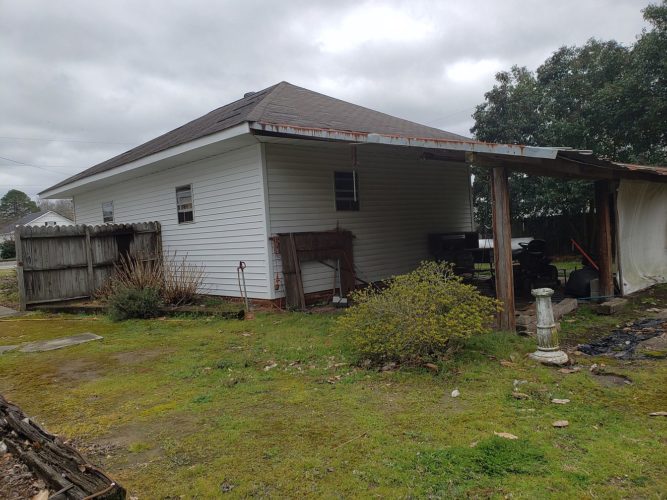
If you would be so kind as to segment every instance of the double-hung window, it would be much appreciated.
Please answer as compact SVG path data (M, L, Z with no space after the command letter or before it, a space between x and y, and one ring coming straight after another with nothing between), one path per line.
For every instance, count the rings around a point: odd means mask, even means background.
M358 177L356 171L339 171L334 173L335 202L337 211L359 211L359 188Z
M176 196L177 208L178 224L194 222L193 194L192 189L192 185L180 186L176 187Z
M103 223L114 223L114 208L113 201L109 201L102 204L102 213Z

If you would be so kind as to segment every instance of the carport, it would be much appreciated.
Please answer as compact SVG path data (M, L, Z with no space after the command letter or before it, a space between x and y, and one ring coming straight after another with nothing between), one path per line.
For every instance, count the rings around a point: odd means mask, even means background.
M589 151L566 148L539 147L454 140L413 138L401 136L300 127L255 122L250 126L255 135L288 137L293 139L347 142L353 150L368 144L382 145L391 148L411 148L419 150L424 160L455 162L464 167L474 165L491 169L491 177L495 278L496 295L506 306L499 315L498 326L505 330L515 331L515 302L512 263L510 211L508 178L511 170L531 175L594 181L596 222L599 233L598 242L599 290L601 297L614 295L613 255L616 255L616 265L621 295L639 290L654 283L667 281L667 168L625 164L596 157ZM627 268L628 279L623 278ZM612 226L618 228L613 235Z

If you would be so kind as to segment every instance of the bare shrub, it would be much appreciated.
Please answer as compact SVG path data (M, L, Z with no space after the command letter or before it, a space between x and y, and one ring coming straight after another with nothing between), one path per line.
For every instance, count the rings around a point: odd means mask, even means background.
M136 259L123 254L119 263L115 265L114 274L111 276L110 281L112 291L117 288L134 289L141 290L147 288L161 291L164 287L164 264L162 259L146 260Z
M191 303L195 297L199 288L202 286L205 276L204 266L193 264L187 261L187 255L179 259L175 252L172 254L168 254L163 263L164 271L164 286L162 292L163 299L167 304L176 305Z
M115 266L113 275L96 293L97 297L110 298L122 291L150 289L156 291L165 304L176 306L191 303L194 299L205 278L204 268L200 265L189 263L186 256L179 257L176 252L165 254L162 259L152 260L143 260L125 256Z

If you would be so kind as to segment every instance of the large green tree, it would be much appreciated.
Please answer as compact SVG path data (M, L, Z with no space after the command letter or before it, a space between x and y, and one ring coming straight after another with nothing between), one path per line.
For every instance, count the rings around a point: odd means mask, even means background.
M660 5L650 5L642 12L652 28L643 32L633 46L626 47L614 41L590 40L582 47L561 47L533 73L524 67L515 66L496 75L496 83L473 113L475 124L471 130L477 139L484 141L546 146L563 146L593 150L596 154L616 160L655 164L667 162L667 0L663 0ZM591 191L589 183L527 176L517 173L510 179L513 215L517 217L581 213L589 210ZM476 218L482 232L488 232L490 221L488 171L476 167L474 190Z
M40 211L36 203L30 199L28 195L20 190L12 189L7 192L0 200L0 221L7 222L13 221L27 214L38 211Z

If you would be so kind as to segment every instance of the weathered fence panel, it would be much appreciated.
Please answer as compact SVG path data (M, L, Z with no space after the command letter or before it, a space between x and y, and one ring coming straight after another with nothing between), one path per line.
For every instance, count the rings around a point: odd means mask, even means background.
M161 257L161 229L158 221L132 224L111 224L99 226L87 226L83 225L40 227L21 226L16 229L15 235L20 302L22 311L32 304L90 297L113 274L114 266L124 256L145 260L153 260Z

